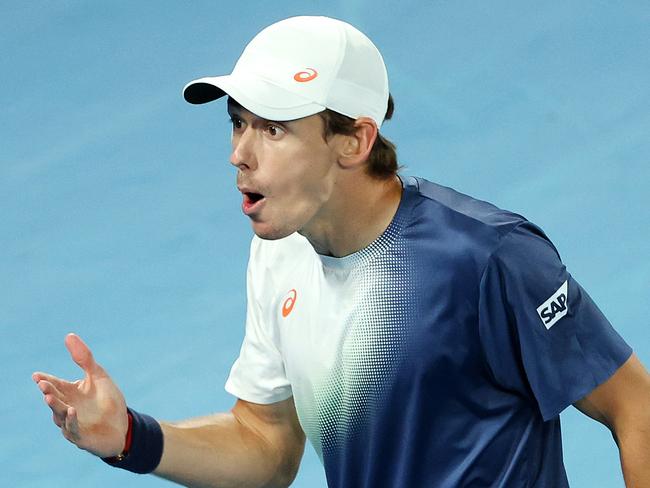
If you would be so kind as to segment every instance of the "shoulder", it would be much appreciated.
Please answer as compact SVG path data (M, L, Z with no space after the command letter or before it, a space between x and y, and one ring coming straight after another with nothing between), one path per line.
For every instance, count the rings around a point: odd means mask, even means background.
M541 229L521 215L508 210L502 209L491 203L470 196L450 188L419 178L405 178L404 183L404 190L414 202L408 231L416 238L423 239L428 247L433 246L458 265L458 260L482 267L492 255L498 252L505 245L509 250L514 246L524 246L541 241L552 247L549 239Z
M416 212L420 217L427 216L431 219L435 219L437 225L460 230L464 229L502 236L508 234L513 228L527 221L524 217L516 213L502 209L491 203L470 196L448 187L443 186L421 178L408 178L405 182L405 190L416 193L419 201L416 205Z

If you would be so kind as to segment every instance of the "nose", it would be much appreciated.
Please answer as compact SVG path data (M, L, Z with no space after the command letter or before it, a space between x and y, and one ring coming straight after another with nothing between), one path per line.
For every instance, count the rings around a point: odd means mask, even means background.
M240 133L232 135L232 151L230 157L230 163L234 166L241 170L248 169L253 169L256 165L254 146L254 132L248 128L247 128Z

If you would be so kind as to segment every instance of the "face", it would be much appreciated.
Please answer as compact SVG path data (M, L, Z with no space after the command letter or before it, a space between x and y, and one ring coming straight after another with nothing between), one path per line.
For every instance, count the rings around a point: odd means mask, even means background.
M266 239L278 239L299 231L306 233L327 219L335 185L337 166L336 144L323 138L323 120L317 115L287 122L275 122L260 118L229 100L228 109L233 125L231 162L237 169L237 185L243 197L242 210L250 219L254 232L260 237Z

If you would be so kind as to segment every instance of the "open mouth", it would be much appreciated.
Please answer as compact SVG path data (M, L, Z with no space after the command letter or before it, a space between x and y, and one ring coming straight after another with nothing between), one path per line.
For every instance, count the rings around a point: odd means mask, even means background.
M243 192L243 209L244 213L249 214L256 210L256 208L265 198L263 194L252 192Z
M252 203L256 203L264 198L262 194L250 192L249 192L244 193L244 194L247 200Z

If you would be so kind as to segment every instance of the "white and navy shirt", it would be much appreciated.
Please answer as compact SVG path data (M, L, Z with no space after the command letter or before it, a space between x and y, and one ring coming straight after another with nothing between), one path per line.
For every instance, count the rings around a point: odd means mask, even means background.
M520 216L419 178L404 179L404 189L398 211L386 231L367 248L344 258L321 257L298 233L274 242L253 238L248 273L248 306L246 332L241 351L226 384L227 391L244 400L267 405L293 396L302 428L324 463L329 487L347 488L416 487L568 487L562 459L559 413L611 376L632 352L561 262L557 251L541 230Z

